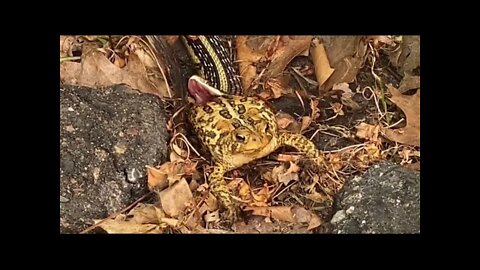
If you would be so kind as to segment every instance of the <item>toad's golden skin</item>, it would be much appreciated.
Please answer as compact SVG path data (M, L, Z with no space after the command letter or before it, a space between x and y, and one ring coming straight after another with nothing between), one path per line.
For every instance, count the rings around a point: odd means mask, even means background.
M323 166L323 157L312 142L302 135L279 131L274 113L263 100L256 97L248 97L224 95L202 105L200 104L194 105L189 114L189 119L194 127L197 134L204 144L209 150L215 163L213 171L209 177L209 182L212 193L227 209L229 219L234 220L236 216L236 210L223 177L224 173L239 167L252 161L266 156L282 146L291 146L304 153L310 158L314 159L318 165Z

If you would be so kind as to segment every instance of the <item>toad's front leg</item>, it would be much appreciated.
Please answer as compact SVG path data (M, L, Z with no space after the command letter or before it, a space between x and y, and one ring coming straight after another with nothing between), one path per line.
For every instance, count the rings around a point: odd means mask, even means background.
M290 146L304 153L308 157L314 160L317 165L321 168L326 168L326 166L323 154L317 149L313 142L304 136L300 134L286 132L282 132L279 137L279 146Z
M232 200L230 192L224 179L224 175L229 169L228 167L220 163L216 163L213 170L209 177L209 183L211 192L215 196L222 206L226 208L227 214L227 219L232 222L236 220L237 216L236 208L234 203Z

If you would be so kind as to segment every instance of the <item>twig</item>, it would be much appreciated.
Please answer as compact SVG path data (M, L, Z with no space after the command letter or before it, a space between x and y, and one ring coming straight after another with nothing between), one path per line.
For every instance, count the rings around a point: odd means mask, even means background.
M60 63L65 62L63 61L67 61L80 60L81 58L80 56L77 56L73 57L66 57L60 58Z
M87 228L81 232L80 233L80 234L84 234L94 229L107 220L114 218L120 214L130 210L140 202L152 193L152 191L151 191L146 194L138 199L134 202L125 208L110 215L106 218L99 222Z

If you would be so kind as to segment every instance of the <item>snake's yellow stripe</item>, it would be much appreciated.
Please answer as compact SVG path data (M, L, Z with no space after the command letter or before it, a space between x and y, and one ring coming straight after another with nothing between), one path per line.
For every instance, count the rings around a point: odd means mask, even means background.
M217 36L184 36L182 38L191 58L194 63L198 65L198 75L205 79L209 85L225 93L230 94L238 95L243 93L243 91L239 77L236 75L236 71L225 47L221 43Z

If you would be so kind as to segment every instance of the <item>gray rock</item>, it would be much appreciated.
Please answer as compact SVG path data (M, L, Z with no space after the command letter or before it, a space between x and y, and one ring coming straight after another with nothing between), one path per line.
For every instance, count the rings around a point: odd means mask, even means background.
M330 222L335 226L333 233L344 233L348 234L357 233L368 233L372 234L387 233L420 233L420 173L402 167L392 163L383 163L374 166L370 169L361 177L356 177L346 182L344 189L339 198L339 212L344 213L346 218L339 221L338 216Z
M159 98L153 95L140 93L125 86L120 85L101 89L93 89L81 87L64 86L60 87L60 233L76 233L93 224L93 219L101 219L124 208L147 192L146 181L146 165L156 165L165 161L167 156L167 141L168 137L164 108ZM132 182L127 181L127 172L135 169L141 177L139 181Z

